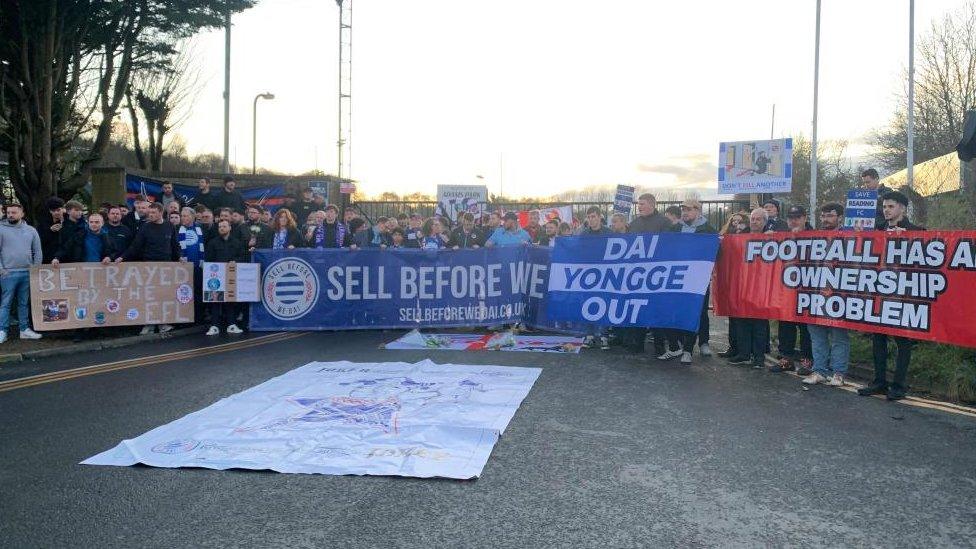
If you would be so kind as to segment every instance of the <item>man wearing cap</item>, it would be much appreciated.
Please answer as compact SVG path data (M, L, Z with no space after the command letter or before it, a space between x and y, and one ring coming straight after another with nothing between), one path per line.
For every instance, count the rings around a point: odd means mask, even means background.
M486 242L486 247L500 247L524 245L531 244L531 238L529 234L518 225L518 215L514 212L509 212L504 215L503 226L496 229L489 237Z
M799 359L801 363L800 373L805 375L810 373L811 359L811 347L810 336L806 324L783 321L778 322L778 363L769 369L775 373L794 370L795 360ZM790 233L812 230L812 226L809 223L806 209L798 204L790 207L787 213L787 223ZM797 339L799 340L800 350L796 350Z
M891 385L887 385L886 378L888 351L888 336L884 334L873 334L874 381L870 385L858 390L858 394L864 396L887 393L887 400L899 400L905 398L907 391L906 379L914 340L904 337L892 336L897 346L896 364L894 378ZM907 218L908 197L901 192L891 191L884 195L882 200L885 223L877 229L895 233L907 231L922 231L926 228L911 223Z
M789 230L787 224L780 216L781 205L779 201L773 198L767 198L763 203L762 207L766 211L767 217L766 225L763 232L786 232Z
M698 331L682 331L678 333L682 341L681 363L689 365L692 361L692 352L697 339L701 356L709 358L712 354L709 344L709 329L708 307L710 296L710 292L707 287L701 309ZM700 201L693 199L687 199L681 205L681 218L673 227L672 231L690 234L717 234L717 230L709 224L706 218L702 215Z

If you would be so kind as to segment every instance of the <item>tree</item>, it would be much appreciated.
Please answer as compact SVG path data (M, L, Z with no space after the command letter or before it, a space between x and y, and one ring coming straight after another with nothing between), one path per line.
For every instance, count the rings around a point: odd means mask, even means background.
M914 116L914 162L920 163L952 152L961 135L966 111L976 107L976 2L971 1L957 11L948 13L940 20L934 21L928 32L919 39L916 52L915 104ZM872 139L878 150L875 157L886 170L894 171L906 168L907 150L907 85L897 93L898 106L888 125L874 132Z
M222 27L226 12L238 12L253 6L256 0L1 0L0 7L0 148L10 155L10 178L20 201L30 213L40 208L42 201L52 193L69 196L87 182L92 168L100 159L111 142L113 126L135 70L172 50L172 44L203 29ZM78 147L75 161L70 163L72 147Z
M817 205L822 205L827 202L844 202L847 191L857 186L860 181L861 166L852 166L846 156L847 141L818 141ZM809 205L811 168L810 160L811 142L801 134L793 138L793 177L792 190L789 196L790 204ZM816 219L811 215L810 220Z

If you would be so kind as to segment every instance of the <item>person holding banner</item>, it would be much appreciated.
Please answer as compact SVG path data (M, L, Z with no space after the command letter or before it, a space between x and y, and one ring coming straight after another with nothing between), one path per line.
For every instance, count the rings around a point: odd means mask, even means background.
M116 258L116 262L135 260L146 261L186 261L182 257L175 228L163 220L163 206L158 203L151 203L147 209L146 221L139 230L129 248ZM173 326L169 324L162 324L157 328L161 334L172 330ZM140 333L142 335L152 333L156 327L152 325L145 325Z
M137 234L142 225L146 222L150 203L144 195L138 195L134 200L134 210L126 213L122 219L122 223L129 228L133 235Z
M80 236L84 235L86 231L86 226L84 218L84 206L79 202L72 200L65 203L66 214L59 232L59 250L63 249Z
M407 248L420 248L420 244L423 237L423 233L422 229L423 221L422 217L416 213L412 213L409 218L408 228L405 230L406 244Z
M781 203L776 199L770 197L763 202L762 206L767 215L767 220L764 232L787 232L789 229L787 223L779 217L781 210Z
M247 219L245 225L249 233L248 247L248 251L252 251L256 249L266 249L271 248L273 237L273 230L261 220L265 211L263 207L256 204L247 207Z
M504 226L495 229L486 242L486 247L500 247L526 245L531 244L531 238L527 232L518 226L518 215L514 212L507 212L504 217Z
M443 224L438 218L431 218L426 220L422 228L423 236L419 247L424 250L438 250L446 248L449 238L443 231Z
M11 306L15 296L18 303L18 320L21 339L41 339L41 335L31 329L29 304L30 288L29 268L41 265L43 252L40 237L36 230L23 221L24 210L20 204L12 203L6 206L6 219L0 220L0 344L7 340Z
M586 223L580 232L580 236L608 236L613 233L605 226L602 214L602 210L597 206L592 206L587 209L586 216ZM590 332L584 339L583 347L592 348L599 340L599 345L602 350L609 350L610 346L609 343L608 332L606 328L595 324L591 324L588 331Z
M811 358L812 354L810 336L806 324L779 320L778 325L778 363L769 370L775 373L795 370L795 360L799 360L801 365L799 371L803 375L810 375ZM794 233L802 231L812 230L812 226L807 222L808 216L804 206L794 205L787 211L787 222L788 230ZM796 344L799 339L800 351L796 351ZM823 217L824 208L821 208L821 217ZM842 207L839 216L843 217ZM836 204L831 203L832 208Z
M805 325L811 340L813 363L813 370L810 374L803 378L802 383L809 385L824 383L833 386L843 386L846 373L848 369L850 351L849 330L841 328L811 324ZM820 231L842 231L843 223L844 207L838 203L830 202L820 207Z
M117 206L113 206L108 209L107 216L107 222L104 228L112 244L113 260L128 248L133 238L133 234L129 228L121 223L123 216L121 209Z
M109 262L114 253L113 244L107 233L103 229L103 219L100 213L92 213L88 217L85 231L75 233L69 241L62 246L52 259L51 265L57 266L62 262L70 263L91 262Z
M738 334L736 338L739 354L728 359L729 363L735 365L752 363L753 368L758 369L764 368L765 355L769 344L769 323L768 319L740 318L737 322ZM756 208L749 215L749 233L754 234L765 233L768 220L767 211L762 208Z
M338 222L338 207L330 203L323 212L317 212L316 225L310 226L306 234L306 246L315 249L349 248L353 243L352 237L345 224Z
M629 233L658 233L671 231L672 226L671 222L656 210L656 197L650 193L644 193L637 198L638 215L630 222ZM621 339L626 347L634 353L642 355L645 351L645 346L648 330L644 328L623 328L619 330ZM673 341L673 334L666 330L653 330L654 354L659 358L672 352L671 348L665 350L666 344ZM679 355L675 354L667 358L673 358Z
M749 226L748 215L744 212L737 212L730 216L722 230L721 229L719 235L736 234L743 234L749 232ZM737 340L739 328L738 323L741 319L734 317L728 317L728 349L718 354L719 357L727 359L731 357L738 356L738 345Z
M887 400L900 400L906 397L907 389L906 381L914 340L904 337L892 336L897 348L894 378L891 384L887 384L888 340L889 336L884 334L873 334L874 383L858 390L858 394L864 396L886 393ZM907 217L908 197L901 192L891 191L883 196L882 204L885 223L878 228L893 233L900 233L906 231L922 231L927 229L910 222Z
M692 361L692 353L697 339L700 354L703 358L713 356L709 344L709 324L708 309L710 298L710 290L706 289L699 320L699 327L697 332L683 332L682 337L682 348L681 363L689 365ZM681 219L673 228L673 232L696 234L717 234L717 230L712 226L702 214L700 201L693 199L687 199L681 205Z
M205 257L206 262L225 263L243 262L246 260L244 251L237 239L233 237L231 223L226 220L220 220L218 224L218 236L206 244ZM207 336L219 335L222 329L228 334L239 334L244 332L234 322L238 312L237 303L231 302L210 302L207 306L212 324L206 333Z
M558 233L560 222L558 219L550 219L543 227L543 231L539 238L535 243L540 246L552 248L555 244L555 240L558 235Z
M861 173L861 180L864 190L876 191L878 198L875 219L875 227L884 227L886 222L883 210L882 198L892 190L881 184L879 174L875 168L868 168Z
M475 227L474 216L472 212L464 212L461 216L461 224L451 234L449 245L454 249L476 249L484 246L484 237L480 231Z

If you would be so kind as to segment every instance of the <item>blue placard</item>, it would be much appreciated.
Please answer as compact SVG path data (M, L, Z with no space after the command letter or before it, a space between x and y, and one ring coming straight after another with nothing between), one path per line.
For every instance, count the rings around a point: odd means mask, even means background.
M718 248L718 236L713 234L666 233L662 234L624 234L605 237L566 237L557 239L552 253L547 300L548 319L616 326L642 326L670 328L692 331L697 329L704 300Z
M845 205L844 218L844 227L857 227L867 229L874 228L877 214L878 194L876 190L854 189L848 191Z

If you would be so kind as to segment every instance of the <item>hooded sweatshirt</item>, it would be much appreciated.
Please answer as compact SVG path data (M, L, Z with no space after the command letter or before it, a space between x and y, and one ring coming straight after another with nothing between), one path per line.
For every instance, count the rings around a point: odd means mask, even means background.
M13 224L5 219L0 222L0 270L6 271L19 270L27 270L33 265L40 265L42 261L42 249L40 237L35 229L23 221Z
M700 216L689 224L681 220L676 224L674 226L672 230L675 232L690 233L709 233L713 234L718 232L707 222L707 220L704 216Z

